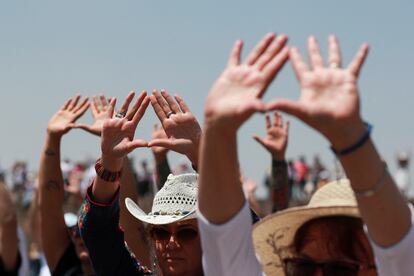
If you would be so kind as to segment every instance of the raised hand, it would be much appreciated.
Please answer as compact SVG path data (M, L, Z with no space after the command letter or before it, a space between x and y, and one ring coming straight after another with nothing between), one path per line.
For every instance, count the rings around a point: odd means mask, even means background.
M73 128L80 128L85 130L89 132L94 135L101 136L103 124L106 119L110 119L112 117L109 113L110 109L109 108L109 104L110 98L107 99L105 96L101 95L102 96L94 96L93 99L92 103L90 104L91 108L91 111L93 118L94 121L92 125L86 124L73 124Z
M58 112L54 114L48 123L47 130L50 135L56 136L60 137L69 131L73 127L73 123L80 117L85 113L89 106L88 100L89 99L85 98L79 103L80 98L80 94L71 99L67 100L67 102L60 108Z
M161 139L168 139L168 137L165 132L164 129L157 124L154 124L153 129L152 136L152 140ZM157 146L152 146L151 149L155 157L162 156L164 156L165 157L169 150L168 148Z
M258 142L271 153L273 159L278 160L285 160L285 153L287 148L288 142L289 120L284 124L282 116L278 113L274 111L273 118L274 116L273 122L273 126L270 117L267 113L265 118L266 124L267 133L265 137L253 136L256 141Z
M148 108L149 100L144 90L138 97L133 107L128 112L128 108L135 94L134 92L130 92L126 98L120 110L114 118L105 120L103 126L101 142L102 158L104 163L104 167L108 169L122 167L122 160L126 155L136 148L141 147L147 147L147 142L140 139L134 139L135 132L138 124L144 114L147 107ZM115 109L116 99L112 98L109 104L109 111L110 117L112 117Z
M155 146L167 148L183 154L187 156L193 164L197 166L198 160L198 148L201 136L201 128L196 118L190 111L183 99L179 96L175 96L175 101L164 89L160 93L154 90L153 95L150 96L151 103L157 116L158 117L167 136L166 138L157 138L152 140L149 144L150 148Z
M213 124L221 129L225 130L236 131L244 121L248 119L254 112L261 112L265 111L265 105L261 100L266 89L270 84L285 63L288 57L288 49L284 47L287 41L287 36L283 35L276 38L276 34L270 33L263 38L252 51L247 58L244 63L240 63L242 46L242 41L236 41L230 56L227 67L212 87L207 98L205 109L205 114L206 124Z
M277 100L268 104L268 109L277 109L292 114L320 132L330 140L334 147L340 150L355 142L364 133L365 129L360 116L360 105L357 85L357 81L360 71L368 52L368 44L363 44L352 62L345 68L341 68L342 61L339 44L334 36L329 36L329 54L328 63L325 65L322 58L317 41L313 36L309 38L308 44L311 67L306 64L303 59L297 48L292 48L289 53L293 68L300 83L301 89L301 95L298 101L284 100Z

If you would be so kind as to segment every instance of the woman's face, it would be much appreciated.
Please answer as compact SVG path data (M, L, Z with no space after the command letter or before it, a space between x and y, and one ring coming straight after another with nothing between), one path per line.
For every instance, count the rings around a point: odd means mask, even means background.
M202 267L201 258L202 254L197 222L196 218L171 224L153 226L150 231L151 237L154 243L159 267L162 271L164 276L176 275L191 276L202 275Z
M300 244L296 248L296 256L290 264L292 272L299 267L302 267L293 274L296 275L323 275L366 276L377 275L374 265L375 263L371 247L363 231L362 227L351 230L345 227L338 230L338 223L326 223L326 221L311 223L305 230L301 232ZM285 261L285 269L288 270L288 262ZM312 267L316 269L311 273Z

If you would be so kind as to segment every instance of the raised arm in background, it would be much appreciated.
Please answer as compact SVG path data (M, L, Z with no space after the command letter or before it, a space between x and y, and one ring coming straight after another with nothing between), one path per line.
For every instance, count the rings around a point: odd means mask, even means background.
M243 41L236 41L229 59L227 67L212 87L206 101L204 114L205 118L200 151L199 163L200 168L199 187L199 209L206 219L214 224L222 224L228 221L243 207L245 200L240 182L240 176L237 152L237 141L236 136L239 128L254 112L265 112L265 105L261 99L266 90L288 58L288 49L284 47L287 41L287 37L282 35L276 38L275 34L267 34L251 52L242 64L240 58Z
M72 124L80 117L81 117L88 108L89 104L87 98L80 101L80 95L68 100L50 120L47 127L47 132L40 160L39 173L39 203L42 247L51 272L54 271L61 257L62 257L70 242L70 237L64 219L63 207L64 201L64 185L62 173L60 165L60 146L62 138L72 127Z
M338 157L357 196L358 205L363 219L367 226L371 237L379 245L385 247L391 246L399 242L407 233L411 226L411 217L409 208L390 175L384 162L375 147L372 138L361 144L368 130L360 114L360 101L357 83L360 71L368 52L368 44L363 44L355 57L347 67L342 68L341 52L337 39L333 36L329 36L329 57L326 64L323 60L315 37L310 37L308 43L310 62L310 67L305 63L297 48L291 49L290 54L292 65L301 86L301 94L298 101L281 99L269 104L267 108L280 110L295 116L325 136L337 152L352 148L348 154L339 154Z
M120 208L120 216L119 223L124 231L124 238L129 247L141 262L141 263L150 267L150 256L148 253L148 248L147 239L143 236L145 233L144 225L133 217L126 209L124 202L126 197L137 198L136 180L133 174L133 169L130 160L127 158L123 166L123 173L120 182L119 202ZM101 95L99 96L94 96L91 105L91 111L93 119L93 124L74 124L73 127L82 129L101 138L104 121L112 118L111 110L109 104L112 98ZM136 112L138 109L138 101L132 108L130 112ZM135 93L132 90L129 94L127 99L131 99ZM137 240L137 232L142 237Z
M289 185L287 164L285 156L288 143L289 125L289 120L284 124L282 116L278 113L274 111L273 118L273 125L270 117L267 113L265 119L267 132L265 137L262 137L255 135L254 139L264 147L271 155L272 160L271 163L270 188L272 204L272 212L280 211L288 207L290 196L290 189Z
M162 188L169 175L171 171L168 161L167 156L169 149L164 147L158 146L151 146L151 150L154 156L155 164L155 179L158 190ZM153 129L152 136L152 140L161 139L166 139L168 138L163 128L158 126L158 124L154 124Z
M161 94L155 89L150 97L151 103L156 114L159 119L168 138L160 139L154 139L149 143L149 147L158 146L164 147L187 156L191 162L194 168L198 168L198 152L201 135L201 129L197 120L181 97L177 95L173 99L165 90L161 90Z
M2 262L4 270L8 272L17 271L19 263L18 262L18 248L17 225L17 219L16 215L15 208L10 195L6 187L5 183L0 181L0 262Z

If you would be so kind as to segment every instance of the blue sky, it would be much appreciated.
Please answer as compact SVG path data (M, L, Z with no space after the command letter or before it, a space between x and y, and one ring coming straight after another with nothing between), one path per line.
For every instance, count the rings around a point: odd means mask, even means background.
M31 169L36 169L48 119L67 98L78 92L90 96L101 93L122 98L131 90L163 88L183 96L198 119L202 121L204 100L212 83L222 70L234 40L241 38L246 42L245 53L268 31L289 34L291 44L304 50L307 37L312 34L317 36L324 51L328 34L335 33L340 39L345 65L349 62L361 43L367 41L371 46L371 51L360 78L363 117L374 125L373 136L384 157L393 169L395 151L400 148L412 150L414 138L413 115L413 86L414 42L412 38L414 22L412 15L414 4L410 1L188 1L3 1L0 5L0 126L0 165L8 168L14 159L28 160ZM264 134L264 120L262 115L255 115L239 132L239 149L242 168L247 176L261 182L264 169L269 165L270 156L250 137L254 134ZM291 138L289 142L288 157L295 158L303 152L310 161L313 154L319 153L327 166L334 160L327 143L322 137L295 119L291 119ZM62 155L73 159L94 158L99 154L99 140L79 130L74 130L63 138ZM265 101L278 97L298 98L299 87L288 63L265 95ZM157 121L150 107L137 131L137 137L149 139L153 122ZM144 149L133 153L137 159L151 158L150 150ZM92 122L89 113L81 121ZM171 155L173 161L181 160L178 155Z

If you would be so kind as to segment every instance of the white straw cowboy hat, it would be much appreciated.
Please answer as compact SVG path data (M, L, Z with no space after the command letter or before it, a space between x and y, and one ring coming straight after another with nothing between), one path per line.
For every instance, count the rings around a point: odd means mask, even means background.
M317 190L306 206L290 208L286 210L279 212L265 218L255 225L253 232L253 240L256 253L260 260L266 275L284 275L282 258L285 254L289 254L290 248L292 247L295 235L298 229L307 222L313 219L322 217L337 216L360 217L355 197L348 180L343 179L337 181L331 182Z
M157 193L154 198L151 212L147 214L132 200L126 197L125 201L126 207L131 214L139 220L146 223L157 225L168 224L184 220L196 218L196 206L198 189L197 182L197 174L189 173L191 174L183 174L175 176L171 174L168 177L163 187Z

